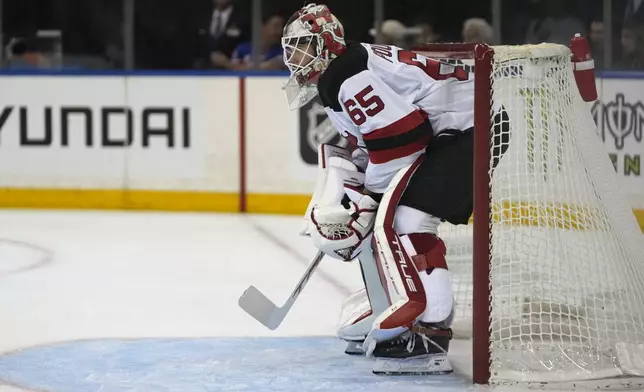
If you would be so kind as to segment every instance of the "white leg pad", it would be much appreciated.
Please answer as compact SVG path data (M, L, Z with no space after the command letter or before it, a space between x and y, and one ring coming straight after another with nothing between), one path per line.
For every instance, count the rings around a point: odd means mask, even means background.
M451 282L451 274L448 270L441 268L434 268L430 275L425 271L419 271L419 275L426 295L426 307L424 312L418 319L423 322L432 323L442 322L450 316L453 306L453 292ZM418 254L408 236L404 235L399 238L408 255L413 256Z
M424 287L427 299L427 306L425 312L420 316L420 321L430 323L435 323L444 321L449 317L452 311L454 298L451 283L451 275L449 271L441 268L435 268L430 275L424 272L420 272L420 277Z
M362 289L349 297L343 302L341 312L340 321L337 330L337 336L341 339L348 341L360 341L364 340L371 328L374 318L366 290Z
M341 339L349 341L360 341L364 340L371 329L375 318L378 316L390 306L385 292L383 287L373 253L370 249L364 251L358 256L365 288L350 296L343 302L341 312L340 319L337 330L337 334Z
M395 175L383 196L377 213L374 228L373 247L382 285L387 296L390 306L376 318L373 328L368 337L375 341L385 340L382 335L397 334L401 328L404 330L412 325L415 321L424 311L426 307L426 296L418 271L406 251L399 236L394 229L395 216L398 208L398 203L411 177L424 158L422 155L412 164L401 170Z
M400 204L396 209L394 220L394 229L398 235L402 236L403 235L413 233L431 233L437 236L438 232L438 228L441 222L439 218L414 208Z

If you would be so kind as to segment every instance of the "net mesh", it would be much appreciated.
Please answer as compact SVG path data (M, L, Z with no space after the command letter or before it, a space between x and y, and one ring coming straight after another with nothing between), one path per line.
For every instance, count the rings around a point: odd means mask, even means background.
M491 176L491 308L490 321L491 345L491 381L554 382L644 375L644 238L625 199L620 194L615 172L597 132L588 106L579 95L572 72L569 49L559 45L543 44L517 47L495 47L491 79L492 107L507 112L508 117L490 116L507 135L493 138L492 161L498 162ZM456 301L454 329L456 337L472 336L472 227L443 224L440 234L448 246L448 264L452 274ZM509 143L502 156L498 143Z

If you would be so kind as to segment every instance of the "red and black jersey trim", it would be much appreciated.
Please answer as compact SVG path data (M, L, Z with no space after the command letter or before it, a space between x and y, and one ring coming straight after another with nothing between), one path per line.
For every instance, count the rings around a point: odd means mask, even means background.
M413 154L426 148L433 134L433 129L430 123L426 119L426 115L422 112L417 110L387 126L363 135L363 139L367 149L370 162L378 164L387 162Z
M348 43L346 51L345 51L331 62L328 67L321 75L318 81L317 86L318 91L322 104L336 112L343 112L342 106L339 101L339 95L342 84L348 79L368 69L368 54L365 48L359 43Z

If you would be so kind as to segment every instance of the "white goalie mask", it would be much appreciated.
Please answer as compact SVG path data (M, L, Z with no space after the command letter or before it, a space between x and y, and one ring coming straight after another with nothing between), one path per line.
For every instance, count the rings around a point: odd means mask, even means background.
M282 41L284 61L291 72L291 76L284 87L290 108L296 109L306 104L317 95L317 81L322 72L327 68L331 60L341 54L346 48L343 26L326 5L309 4L298 11L288 20L284 29Z

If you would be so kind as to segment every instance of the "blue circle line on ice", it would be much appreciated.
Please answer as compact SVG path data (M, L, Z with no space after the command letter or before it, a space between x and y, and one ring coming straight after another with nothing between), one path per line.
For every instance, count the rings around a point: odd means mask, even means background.
M409 392L426 391L440 386L442 392L462 391L470 386L472 382L456 374L441 376L408 376L396 377L376 376L371 373L373 361L364 357L344 355L344 342L332 337L301 337L297 338L156 338L134 339L104 339L73 341L24 349L0 356L0 382L21 388L53 392L81 392L108 391L112 392L153 391L209 392L214 391L260 392L269 391L297 392L304 391L348 391L391 392L404 390Z

